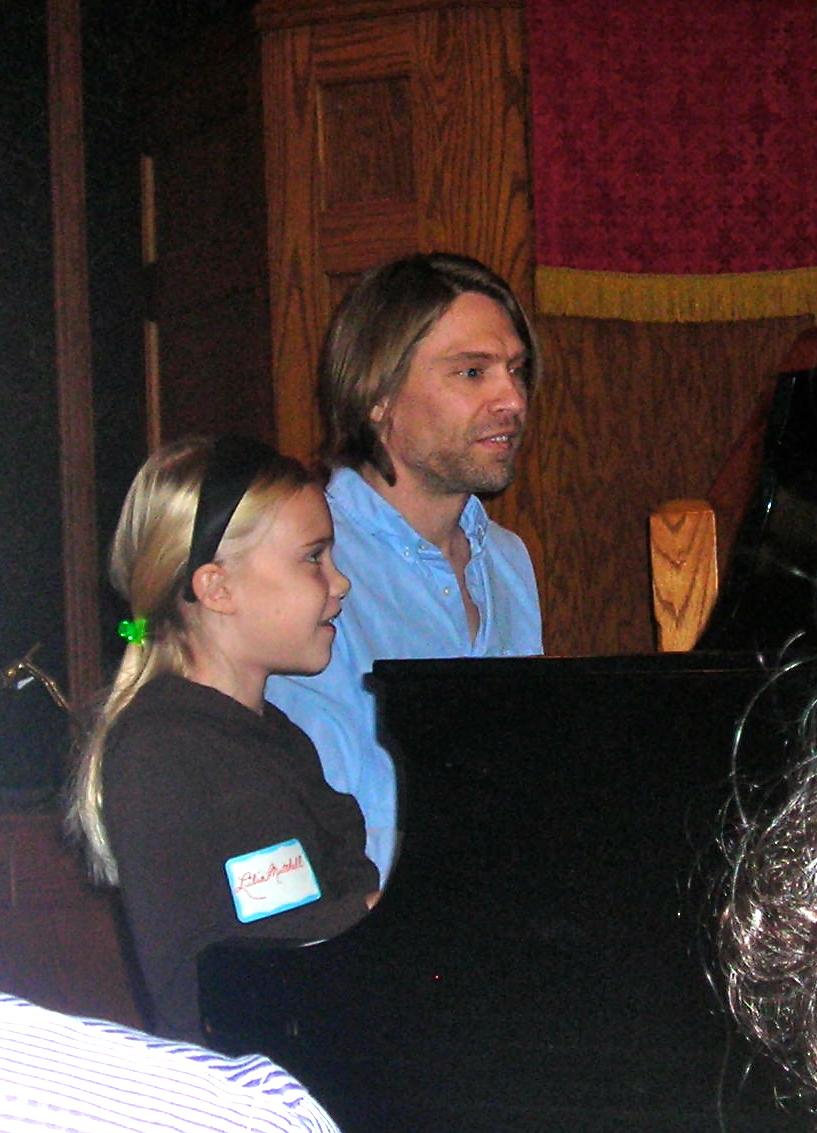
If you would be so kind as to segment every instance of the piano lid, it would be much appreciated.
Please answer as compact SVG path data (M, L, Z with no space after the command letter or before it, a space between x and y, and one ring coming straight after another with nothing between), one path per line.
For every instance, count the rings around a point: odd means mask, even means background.
M697 645L697 650L757 650L770 655L779 651L797 634L797 654L817 650L817 418L817 368L783 372L778 377L767 423L759 479L737 534L729 568L708 626Z

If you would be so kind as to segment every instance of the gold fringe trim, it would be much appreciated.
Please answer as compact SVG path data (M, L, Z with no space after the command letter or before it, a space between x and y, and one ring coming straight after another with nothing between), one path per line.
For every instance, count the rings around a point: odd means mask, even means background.
M817 268L765 272L703 275L675 275L594 271L539 266L536 270L536 310L545 315L565 315L644 322L699 322L770 318L817 313Z

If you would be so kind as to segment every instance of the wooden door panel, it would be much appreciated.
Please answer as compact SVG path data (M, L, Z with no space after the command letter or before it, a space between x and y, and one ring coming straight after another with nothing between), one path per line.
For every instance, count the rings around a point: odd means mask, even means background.
M361 272L368 268L416 251L418 244L416 206L413 202L372 201L363 213L359 206L339 207L326 211L319 220L319 241L324 275L329 279L335 276Z
M532 228L527 188L526 117L521 6L389 5L421 9L379 19L319 22L292 31L280 11L265 25L263 76L268 125L267 180L270 209L270 277L273 374L279 444L306 460L314 452L319 436L314 377L320 343L332 309L352 278L369 267L412 251L451 250L479 257L505 276L528 306L533 293ZM490 505L493 514L525 536L537 567L541 562L541 516L540 461L534 421L515 488Z
M315 376L320 345L338 291L346 289L332 280L354 276L377 263L417 249L411 77L411 23L405 19L310 27L266 35L264 49L265 103L273 137L267 149L267 181L270 210L270 286L273 339L271 364L276 393L276 419L279 443L284 450L309 461L317 448L320 432L315 393Z
M339 206L358 206L361 201L404 201L410 203L415 200L414 167L412 156L412 104L410 75L402 74L397 76L319 84L318 115L321 156L320 169L322 210L329 211Z

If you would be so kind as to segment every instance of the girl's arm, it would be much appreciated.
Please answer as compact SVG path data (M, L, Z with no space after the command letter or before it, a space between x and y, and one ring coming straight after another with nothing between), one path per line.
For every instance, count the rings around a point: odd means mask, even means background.
M117 737L106 756L103 774L105 818L119 868L123 901L138 960L154 1004L162 1006L162 1032L191 1035L191 1013L196 1004L195 959L208 944L235 937L260 938L293 944L325 939L349 929L368 912L367 898L377 887L376 871L350 839L348 872L332 855L322 853L322 840L332 835L317 822L311 782L282 773L268 766L258 768L224 738L214 734L209 721L197 722L187 718L184 722L164 721L129 729ZM245 922L239 918L226 864L249 853L248 864L263 867L263 860L253 855L297 838L315 873L321 897L292 908L277 908L274 900L263 907L267 914ZM316 812L324 819L328 801L321 797Z

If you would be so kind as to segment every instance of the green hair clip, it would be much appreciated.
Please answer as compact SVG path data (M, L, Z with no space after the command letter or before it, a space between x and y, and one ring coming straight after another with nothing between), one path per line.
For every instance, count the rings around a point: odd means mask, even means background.
M147 632L147 628L148 622L146 617L138 617L133 620L124 619L119 623L117 631L120 637L124 638L128 643L143 647Z

